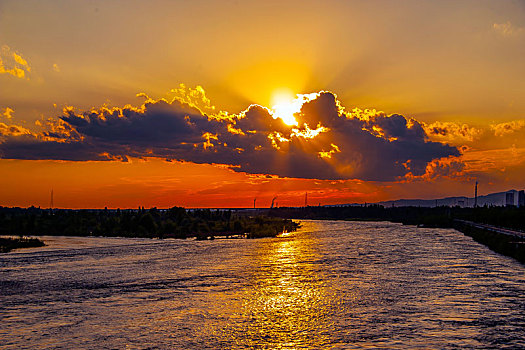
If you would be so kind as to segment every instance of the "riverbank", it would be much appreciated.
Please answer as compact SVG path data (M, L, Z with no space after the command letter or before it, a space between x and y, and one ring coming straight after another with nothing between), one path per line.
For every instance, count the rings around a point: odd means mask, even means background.
M455 229L471 237L476 241L487 246L492 250L503 255L509 256L525 264L525 241L522 233L487 225L481 225L476 223L460 220L456 220L453 225Z
M41 240L36 238L20 237L15 238L13 237L0 237L0 253L5 253L10 251L14 249L25 248L43 247L46 244Z

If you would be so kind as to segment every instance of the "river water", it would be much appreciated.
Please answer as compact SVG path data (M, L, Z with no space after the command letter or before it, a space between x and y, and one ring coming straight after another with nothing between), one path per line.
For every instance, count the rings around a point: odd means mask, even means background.
M303 221L301 230L284 237L253 240L218 239L213 241L45 237L48 247L17 251L0 255L0 349L9 349L353 349L375 348L392 349L466 349L525 349L525 267L512 259L497 254L453 229L427 229L381 222Z

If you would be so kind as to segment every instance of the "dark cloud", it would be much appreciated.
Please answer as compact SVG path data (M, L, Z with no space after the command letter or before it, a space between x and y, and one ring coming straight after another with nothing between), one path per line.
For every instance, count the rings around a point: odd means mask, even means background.
M20 137L9 136L0 146L0 157L8 159L16 159L35 160L40 159L77 161L102 160L108 160L120 158L122 160L126 158L113 156L106 154L105 155L90 144L85 142L69 142L43 141L33 136L24 135Z
M125 160L129 157L155 157L199 163L228 164L236 171L258 174L271 174L285 177L327 179L355 179L389 181L410 174L417 176L425 174L427 165L435 159L459 155L458 149L438 142L430 142L421 124L414 120L409 120L403 116L378 114L368 118L359 118L344 112L333 93L323 92L303 104L300 112L295 114L300 126L290 127L280 119L274 119L269 109L254 105L238 116L208 116L195 107L176 99L169 102L164 100L154 101L150 100L140 108L108 108L82 113L69 109L64 112L58 127L51 127L38 135L9 136L0 141L0 156L4 158L27 159L100 160Z

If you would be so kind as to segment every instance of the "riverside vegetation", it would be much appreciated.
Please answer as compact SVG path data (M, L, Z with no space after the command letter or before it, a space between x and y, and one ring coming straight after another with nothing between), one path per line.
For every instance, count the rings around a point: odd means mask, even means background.
M365 206L349 206L320 207L313 206L298 208L275 208L270 210L269 216L285 218L308 219L383 221L388 221L427 227L448 228L454 227L454 223L456 219L476 222L525 232L525 207L508 207L488 206L472 208L450 207L446 206L432 207L386 207L376 204Z
M207 209L187 210L181 207L175 207L165 210L160 210L156 208L132 210L51 210L32 207L28 208L10 208L0 207L0 235L34 235L99 236L134 237L159 238L182 238L197 237L197 239L212 239L218 236L255 238L266 237L275 237L281 233L295 231L300 225L289 219L261 216L242 216L234 214L231 210L211 210Z
M20 248L39 247L45 246L44 242L36 238L18 237L17 238L13 237L0 237L0 253L8 252L14 249Z

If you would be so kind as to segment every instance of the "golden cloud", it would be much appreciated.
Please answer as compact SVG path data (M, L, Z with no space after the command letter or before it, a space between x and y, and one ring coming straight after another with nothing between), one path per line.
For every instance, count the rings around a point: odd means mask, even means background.
M0 123L0 137L5 136L16 136L14 137L25 135L32 135L32 132L26 128L22 126L16 125L8 125L4 123Z
M8 74L21 79L27 78L27 73L31 72L31 68L26 60L19 54L11 50L8 45L3 45L0 51L0 74Z
M422 123L424 129L430 139L441 142L459 144L466 142L471 142L482 135L484 131L482 129L470 126L467 124L461 124L453 122L442 122L438 121L430 124Z
M491 128L494 132L495 136L504 136L504 135L513 133L525 127L525 120L517 120L515 121L506 122L504 123L494 124L490 126Z
M1 114L0 115L2 115L7 119L11 119L12 117L13 112L14 114L14 110L8 107L6 107L4 112Z

